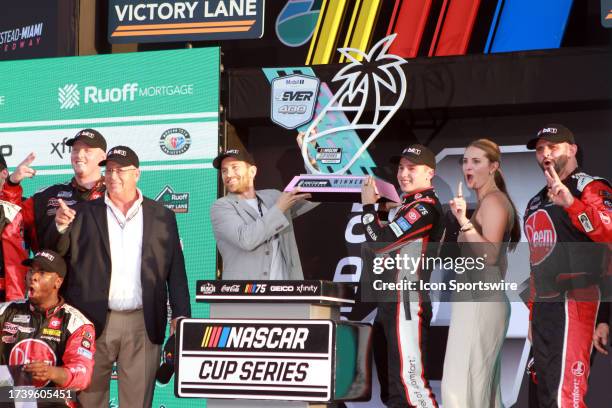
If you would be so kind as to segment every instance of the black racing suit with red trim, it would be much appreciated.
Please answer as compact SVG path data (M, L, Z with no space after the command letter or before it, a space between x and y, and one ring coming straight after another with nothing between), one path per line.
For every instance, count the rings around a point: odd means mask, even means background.
M593 237L609 234L609 209L605 209L600 191L610 192L610 186L605 180L592 177L577 169L562 181L575 198L573 205L567 210L549 201L546 187L529 201L524 218L524 228L530 247L531 279L530 312L534 365L537 376L537 406L534 400L529 406L547 407L586 407L584 399L587 389L593 333L598 312L600 295L599 284L606 270L606 246L593 244ZM600 211L608 211L602 216Z
M381 389L381 400L389 407L438 407L435 396L429 384L426 368L426 347L432 312L427 293L415 292L393 291L387 301L379 301L376 319L374 325L374 352ZM376 257L386 257L407 256L420 258L422 254L429 255L427 243L439 241L443 234L442 217L442 208L433 188L404 195L403 204L396 213L392 221L386 224L380 221L373 205L364 205L362 219L367 241L374 243ZM418 280L429 281L430 271L417 269L411 272L394 268L385 272L390 280L397 282L404 280Z
M42 361L50 365L63 368L68 380L63 384L55 384L51 382L33 382L36 387L56 387L62 389L69 389L75 392L87 388L90 384L93 372L95 347L95 331L92 323L80 312L75 308L63 302L45 312L37 310L28 300L0 303L0 364L16 367L35 361ZM76 406L75 402L44 403L38 402L38 407L57 406Z
M21 211L25 233L25 238L34 253L43 248L52 246L45 242L48 228L51 226L55 229L55 214L59 205L59 199L61 199L71 208L78 203L83 201L94 200L104 195L105 189L104 181L102 177L91 189L86 189L78 184L74 178L66 183L56 184L40 190L29 198L23 201L21 205L22 209ZM14 184L7 179L3 187L2 193L7 197L9 201L15 200L17 196L21 197L23 191L20 184Z

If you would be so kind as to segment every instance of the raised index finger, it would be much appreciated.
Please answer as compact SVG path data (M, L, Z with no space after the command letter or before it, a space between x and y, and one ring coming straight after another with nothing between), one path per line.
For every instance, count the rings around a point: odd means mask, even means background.
M554 178L553 177L550 173L550 168L546 168L548 169L545 169L544 173L546 180L548 186L551 187L555 182Z
M463 197L462 185L462 181L461 180L458 182L457 189L457 197Z
M19 164L28 166L34 161L36 157L34 152L30 152L26 158Z
M548 168L550 176L551 176L554 182L559 182L561 181L554 167L555 166L549 166Z

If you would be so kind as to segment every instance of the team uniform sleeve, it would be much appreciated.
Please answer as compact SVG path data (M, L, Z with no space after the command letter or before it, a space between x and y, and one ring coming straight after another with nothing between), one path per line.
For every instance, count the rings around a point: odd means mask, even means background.
M36 231L34 207L34 199L33 197L23 200L22 196L23 192L23 189L20 184L14 184L7 179L2 188L2 196L8 201L21 207L21 211L20 212L22 216L24 231L24 238L26 242L33 251L36 251L39 247Z
M78 391L86 389L90 384L93 372L94 364L95 342L95 333L93 325L89 324L83 324L72 333L68 339L62 359L64 363L62 367L66 372L68 379L65 384L57 384L60 388L77 390Z
M399 210L395 218L387 224L383 224L378 215L373 204L363 205L362 223L365 229L365 237L368 242L379 243L382 247L375 252L381 253L388 252L398 248L408 242L428 235L437 221L437 216L433 207L427 203L422 203L417 201Z
M612 242L612 189L607 183L596 180L588 184L583 190L580 198L575 198L573 204L569 207L565 209L575 227L586 234L595 242Z

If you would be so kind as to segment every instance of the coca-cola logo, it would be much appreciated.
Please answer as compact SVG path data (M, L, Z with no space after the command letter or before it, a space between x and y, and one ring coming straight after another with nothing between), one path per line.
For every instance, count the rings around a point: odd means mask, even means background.
M557 241L557 235L552 221L548 213L544 210L538 210L529 216L525 224L525 231L530 247L530 261L531 265L537 265L544 261L553 251Z
M41 340L37 339L24 339L13 346L9 356L9 364L11 366L28 364L34 361L41 361L49 365L54 366L57 364L55 353L48 344ZM33 381L33 385L37 387L44 387L49 381L37 381Z

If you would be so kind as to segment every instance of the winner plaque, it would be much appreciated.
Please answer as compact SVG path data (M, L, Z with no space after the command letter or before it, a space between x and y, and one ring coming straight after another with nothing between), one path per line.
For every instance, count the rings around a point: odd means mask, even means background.
M297 188L303 193L310 193L312 196L312 201L325 202L353 202L357 203L361 202L361 190L367 176L338 175L326 174L303 174L294 177L284 190L286 192L290 192ZM401 201L394 186L386 181L375 178L374 179L380 198L379 202L390 201L400 203Z

